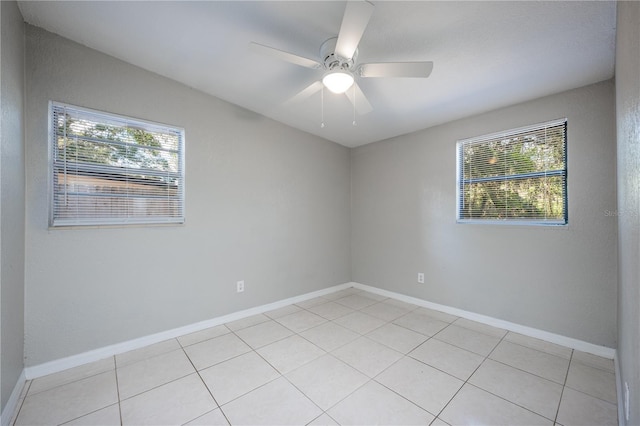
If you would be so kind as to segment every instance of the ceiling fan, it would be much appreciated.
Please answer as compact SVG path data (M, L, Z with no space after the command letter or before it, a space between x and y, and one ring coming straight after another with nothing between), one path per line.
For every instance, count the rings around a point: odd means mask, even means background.
M285 104L298 102L311 96L325 87L332 92L339 94L344 93L360 115L370 112L373 108L355 80L356 77L361 78L394 77L428 78L433 68L433 62L403 62L369 63L359 64L357 60L359 43L373 12L374 6L366 0L347 1L342 22L338 36L326 40L320 47L320 60L311 59L257 43L251 42L249 47L254 51L268 55L300 66L324 71L322 79L314 82L289 99Z

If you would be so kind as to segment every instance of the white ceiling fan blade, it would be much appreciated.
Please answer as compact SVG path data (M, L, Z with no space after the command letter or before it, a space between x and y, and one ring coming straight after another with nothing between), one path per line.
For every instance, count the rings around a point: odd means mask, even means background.
M351 59L355 52L361 39L367 25L373 12L374 5L366 1L359 0L355 1L348 1L346 7L338 37L335 51L338 56L344 59Z
M433 62L402 62L398 63L376 63L362 64L359 68L359 73L361 77L397 77L420 78L427 78L431 74L433 67Z
M345 93L349 100L354 106L359 115L364 115L372 111L373 108L360 88L358 84L354 82L352 87L348 89Z
M305 67L314 69L318 69L322 67L320 63L314 60L310 59L274 48L257 43L253 42L249 43L249 47L252 51L274 57L297 65Z
M296 103L308 98L322 89L323 85L321 81L316 81L311 84L289 99L283 103L284 106L289 106Z

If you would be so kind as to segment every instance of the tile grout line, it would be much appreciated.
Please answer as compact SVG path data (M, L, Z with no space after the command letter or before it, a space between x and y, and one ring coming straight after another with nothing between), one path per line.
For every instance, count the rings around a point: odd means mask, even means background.
M382 383L375 379L405 358L408 358L425 365L451 377L457 380L462 380L455 376L454 376L448 372L444 371L433 366L418 359L414 358L409 354L422 345L435 337L435 334L431 336L427 336L426 340L410 350L405 354L400 352L403 356L399 359L388 366L371 379L370 381L373 381L387 389L403 399L419 408L424 411L434 416L434 420L432 422L439 418L439 414L445 409L448 403L440 411L437 415L435 415L429 411L409 399L403 395L390 388L383 383ZM452 397L449 401L450 402L464 385L466 381L462 381L464 382L460 388ZM452 325L455 320L448 324L444 327L438 333ZM415 331L405 327L398 325L398 326L425 336L424 334ZM390 321L387 321L385 325L389 324L393 324L394 319ZM474 354L475 353L463 348L458 348ZM409 311L406 315L414 311L416 309ZM366 334L361 336L366 338ZM481 363L474 372L480 367ZM440 341L438 338L434 340ZM475 329L470 331L476 331ZM389 346L382 344L387 347ZM371 332L375 330L374 328ZM495 337L494 335L490 337ZM453 345L451 346L458 347ZM377 328L381 328L381 326ZM394 350L394 348L390 348ZM472 373L469 377L471 377Z
M285 375L280 372L277 368L270 363L256 350L278 342L295 335L300 335L297 333L293 332L294 334L285 337L274 341L258 348L254 348L251 346L233 331L230 331L239 339L249 347L250 351L240 354L228 359L202 369L207 369L239 357L247 354L253 352L264 361L279 374L279 376L264 383L244 393L221 405L214 399L229 425L232 425L223 409L223 406L228 404L279 379L283 378L293 386L315 405L318 405L292 383L288 379ZM213 398L213 396L212 392L205 383L205 386ZM318 406L318 407L324 414L324 410ZM269 321L276 321L269 317ZM201 379L204 382L197 369L196 369ZM245 327L246 329L253 326Z
M322 413L316 417L316 419L325 414L330 418L335 421L328 412L332 408L336 406L353 394L370 382L374 380L354 367L350 365L333 355L332 352L351 343L352 342L348 342L335 348L330 352L321 348L325 353L323 356L327 355L360 373L365 375L368 379L363 384L359 386L351 392L325 410L316 403L284 375L282 375L289 383L321 410ZM334 322L334 320L329 320L324 323L303 331L302 332L318 327L328 323L333 323L359 335L354 341L365 336L365 335ZM335 319L337 319L351 314L354 312L359 312L367 306L360 309L355 309L352 307L341 304L335 301L342 299L342 297L334 300L330 300L329 302L333 302L353 310L354 311ZM299 333L295 333L300 337L319 347L319 346L307 339ZM351 293L343 297L348 297L359 293ZM316 420L314 418L310 421ZM298 367L301 368L305 365Z
M422 332L414 330L409 327L395 322L396 321L403 318L408 315L412 313L413 312L408 312L408 313L393 320L391 323L407 330L415 332L422 335L426 336L430 339L449 325L451 324L447 323L447 326L444 327L432 335L427 335Z
M564 387L564 384L558 382L542 376L533 372L525 370L516 366L511 365L504 362L496 359L490 358L491 354L486 357L493 361L512 368L525 373L532 375L539 378ZM524 345L507 340L502 339L500 343L502 343L502 340L510 344L516 345L526 349L535 351L546 355L565 360L568 359L561 356L547 352ZM571 349L571 354L569 358L569 364L567 367L567 373L565 373L565 383L566 381L566 376L568 373L573 352L573 349ZM491 353L498 347L496 347Z
M465 379L462 379L436 366L430 364L413 356L409 352L406 356L412 359L428 366L432 368L450 376L458 380L465 382ZM435 341L447 344L447 343L431 337L417 347L421 346L431 340L435 340ZM455 348L466 351L473 355L482 356L465 349L459 348L455 346ZM484 361L484 359L474 370L469 377L475 372ZM410 352L414 352L416 348Z
M223 409L223 405L226 405L258 389L267 385L280 378L283 378L314 404L324 415L325 411L320 407L303 392L290 382L286 376L282 373L259 353L258 349L262 348L281 341L293 336L298 336L307 341L303 336L282 324L275 318L273 318L264 313L268 320L235 330L228 329L229 333L224 334L233 334L246 345L250 348L250 351L246 352L204 368L202 370L207 369L247 354L253 352L264 361L279 374L279 376L260 385L236 397L222 405L218 403L213 394L200 375L200 370L197 369L185 351L185 354L193 366L201 380L216 403L217 406L229 424L231 423ZM283 326L293 333L293 334L274 341L260 347L254 348L240 336L236 332L262 324L271 321ZM311 328L318 327L330 321L328 320L323 323ZM317 347L314 343L309 341L309 343ZM327 355L329 353L320 347ZM305 309L300 307L300 310L307 310ZM216 337L202 341L211 340ZM193 344L194 345L203 342L198 342Z
M254 352L269 365L277 371L280 375L279 377L272 380L257 387L234 399L234 400L239 398L264 386L282 377L315 405L320 409L322 413L318 417L322 416L322 414L325 414L331 418L333 418L328 414L328 410L334 407L357 391L364 386L370 382L373 381L388 389L387 387L382 384L378 382L373 378L369 377L365 374L368 380L360 386L355 389L350 393L340 400L338 401L326 410L324 410L320 407L307 395L292 382L288 378L286 375L281 373L263 357L258 351L260 348L265 347L283 340L290 337L294 335L299 337L318 347L316 344L310 341L300 334L301 333L321 326L331 322L339 326L349 329L341 325L318 314L313 313L306 308L299 307L303 310L307 311L313 314L321 317L327 321L322 323L308 329L297 332L287 327L283 324L278 321L278 318L273 318L266 314L264 315L270 319L267 321L273 321L281 325L291 331L293 335L284 337L268 344L264 345L259 348L254 348L252 347L235 332L242 329L230 331L235 334L241 340L250 347L253 352ZM338 361L355 370L355 371L359 371L352 366L336 357L331 353L334 351L352 342L347 342L345 344L333 349L333 351L327 351L322 348L319 348L324 351L323 357L325 355L329 355ZM351 307L344 305L338 303L339 305L347 307L353 311L348 314L342 315L344 316L348 315L354 312L360 312L366 315L371 315L365 312L361 312L362 310L379 303L383 303L386 299L377 302L370 305L365 306L360 309L354 309ZM430 414L428 411L409 400L403 396L398 394L390 388L389 390L391 391L412 404L418 407L422 410ZM372 317L383 321L385 323L374 329L369 331L369 333L385 325L393 323L393 320L389 321L373 316ZM400 361L402 359L409 355L403 353L401 358L384 369L383 371L385 371L393 365ZM361 338L366 338L366 334L362 334L353 330L349 330L352 331L359 336L354 340ZM401 317L408 314L414 310L409 310L404 314L399 317ZM328 303L335 302L341 298L326 302L324 303ZM343 297L348 297L354 295L354 293ZM224 415L224 411L222 411L222 406L219 406ZM309 363L305 363L305 364L297 368L299 368ZM430 336L427 336L427 340L429 340ZM412 348L409 352L410 352L416 348ZM420 346L423 342L416 346ZM253 326L251 326L244 328L249 328ZM414 330L406 329L412 331ZM382 373L381 371L378 375ZM221 364L219 363L214 365ZM245 354L241 354L240 356ZM237 357L233 357L232 359ZM225 360L224 362L229 360Z
M219 408L225 417L225 418L230 425L232 424L224 412L223 405L226 405L277 380L281 378L285 380L297 390L306 398L319 409L322 413L318 417L326 412L320 407L300 389L293 383L283 374L274 366L265 359L257 350L258 349L268 346L273 343L276 343L292 336L297 335L299 336L299 333L292 332L295 334L277 340L266 345L264 345L259 348L253 348L239 336L236 335L241 341L251 348L251 351L243 354L238 355L234 357L216 364L214 366L246 354L252 351L259 357L263 360L279 374L279 376L260 385L236 397L222 405L217 404ZM269 320L274 321L276 320L269 317ZM211 394L211 392L207 385L207 388ZM231 332L235 334L234 330ZM327 354L326 350L324 354Z
M114 360L114 365L113 369L109 369L104 371L101 371L87 375L71 381L55 385L49 388L44 389L31 394L25 394L25 398L27 396L31 396L41 394L41 393L50 391L57 388L75 383L98 375L103 374L116 369ZM72 368L55 373L29 380L29 389L34 381L56 374L64 373L77 367L72 367ZM103 361L109 358L116 357L114 356L110 356L108 357L85 365Z
M340 424L332 417L325 411L321 411L323 412L317 416L313 419L306 423L305 426L307 426L317 420L324 415L325 415L335 422L338 426L340 426Z
M116 383L116 388L118 400L118 408L120 423L121 426L123 425L122 409L121 404L120 390L119 389L118 370L116 360L116 356L114 355L113 354L114 372Z
M340 345L330 350L327 350L321 347L317 344L307 338L299 333L298 332L298 336L326 352L326 354L330 354L335 351L365 336L365 335L358 332L338 323L333 320L328 320L327 322L303 331L304 332L320 327L329 323L339 327L343 328L349 332L357 334L357 337L351 341Z
M484 364L486 360L490 360L529 374L558 385L560 384L553 381L539 376L535 374L517 368L501 362L490 358L491 355L504 340L509 343L513 343L505 339L509 332L504 335L492 350L485 358L478 368L474 372L469 378L470 379L480 367ZM555 420L545 416L530 409L520 404L503 397L470 382L469 385L488 393L509 403L519 407L536 415L545 419L553 421L555 424ZM529 349L536 350L536 349L526 347ZM539 351L538 352L546 353L547 352ZM568 367L567 370L568 373Z
M594 396L583 391L572 388L574 387L568 386L563 386L563 388L566 388L572 390L572 391L583 395L600 401L607 404L612 405L617 407L617 403L613 403L609 401L603 399L596 396Z
M408 354L403 354L403 357L386 368L381 372L377 374L374 378L369 378L369 380L349 394L335 404L330 407L331 408L338 404L362 387L371 381L374 381L384 387L388 389L407 401L425 411L428 412L428 411L401 395L391 389L388 388L383 384L374 379L381 374L393 365L394 365L402 359L402 358L409 357L412 359L415 359L409 355ZM485 356L483 361L469 377L465 382L464 380L463 386L468 382L468 380L486 360L487 359L489 359L489 357L497 347L504 339L507 334L508 333L505 333L489 354L489 355ZM299 389L292 383L290 382L286 376L280 373L280 377L283 377L297 389L307 398L310 399L306 394ZM512 404L516 405L528 411L533 411L526 409L526 408L514 403L514 402L507 400L497 395L495 395L490 392L489 393ZM256 350L260 348L253 349L255 348L251 348L251 350L257 354L262 359L270 365L271 365L268 361L261 356ZM294 332L292 329L293 334L298 336L306 340L303 335L302 337L300 333ZM273 380L272 380L248 392L247 393L248 393L265 385L272 382ZM381 327L388 324L392 324L393 319L392 321L386 321L385 324L381 325ZM285 339L292 336L288 336L284 338L277 340L273 342L272 343L276 343L277 342ZM330 352L325 351L325 353L330 355L335 358L335 356ZM323 408L318 407L322 412L328 415L327 411L323 410L321 409ZM444 408L437 414L439 415L434 417L434 419L438 417L444 409ZM480 333L481 334L485 334L475 330L471 329L467 329L469 330ZM328 323L326 322L322 323L324 324L320 324L317 326L311 328L313 328L318 327L322 325ZM434 337L433 335L426 340L425 339L425 343L427 341ZM419 360L415 360L422 363L426 365L430 365ZM367 336L362 334L358 333L361 337L365 337ZM451 401L459 391L454 394L454 395L449 402L451 402ZM352 368L355 368L350 365L346 363L344 364L347 365ZM270 318L270 320L277 322L277 320ZM451 376L450 374L446 372L442 372L448 375ZM459 348L461 349L466 351L467 350L463 348ZM270 344L264 345L261 347L267 346ZM461 379L459 379L454 376L451 377L453 377L459 380ZM538 413L533 412L534 414L539 415ZM449 403L448 402L445 406L446 409L446 407ZM422 342L419 346L423 344L424 342ZM344 363L345 362L338 359L340 361ZM450 326L453 323L449 323ZM235 357L234 357L230 359L237 358ZM222 362L229 361L227 360L226 360ZM314 405L318 406L316 405L314 401ZM239 336L236 337L240 338L242 340ZM494 336L489 336L492 337L496 337ZM313 344L313 342L309 342L311 343ZM274 380L278 380L276 379L278 378L274 379ZM485 390L483 389L483 391L487 391ZM219 406L221 409L223 408ZM348 344L347 342L345 345ZM317 345L314 344L316 347ZM414 350L415 348L411 349ZM334 349L335 350L339 348ZM276 371L278 371L277 368ZM358 371L357 368L356 371ZM246 393L245 394L242 395L246 395ZM449 326L445 327L446 328ZM454 346L456 345L451 345ZM243 355L245 354L240 354ZM213 364L216 365L218 364ZM436 367L431 367L434 368Z
M571 362L573 358L574 351L572 348L571 353L569 360L569 364L567 368L567 371L565 375L564 381L561 392L559 402L558 400L558 405L554 419L554 424L555 422L556 424L559 413L561 404L562 404L562 400L566 386L570 368L571 368Z
M412 404L431 415L435 417L430 424L438 417L431 412L417 404L398 392L377 380L375 379L386 371L407 357L430 367L436 369L436 368L425 363L419 360L413 358L406 354L398 360L390 365L378 374L373 378L371 380L382 386ZM450 373L442 372L456 379L458 379L454 377L449 374Z
M582 361L578 359L573 359L571 360L581 365L595 369L600 371L609 373L615 375L615 371L608 369L604 367L594 365L584 361ZM598 355L593 355L596 356Z
M473 376L489 357L497 347L504 339L507 333L505 333L499 341L490 352L486 355L482 361L467 378L462 385L454 394L440 411L435 418L440 418L440 416L455 398L466 384L473 385L468 381ZM447 325L443 330L449 327ZM463 347L458 349L464 349ZM449 324L450 326L453 322ZM435 339L438 340L440 339Z
M539 349L520 343L509 340L504 340L508 343L539 352L552 356L563 359L572 359L573 349L566 347L566 348L571 350L571 355L570 353L569 358L564 357L560 355L546 351ZM511 333L512 332L508 332L507 334Z
M483 364L486 360L490 360L518 370L535 376L548 381L555 384L560 385L560 384L526 371L517 368L493 359L489 357L497 348L498 346L504 339L508 333L508 331L500 340L492 350L485 358L479 366L474 371L465 382L465 384L468 384L480 390L488 393L502 400L519 407L536 415L545 419L555 422L555 420L545 416L506 398L496 394L481 387L472 383L467 382ZM536 349L526 347L529 349L535 350ZM568 367L566 373L568 376ZM537 351L540 352L547 353L542 351ZM558 407L560 404L559 400ZM508 339L507 342L512 343L508 341ZM564 391L564 385L563 388ZM557 418L557 412L556 415Z
M509 400L504 397L501 396L487 390L479 386L472 383L468 383L470 387L471 386L472 386L477 389L487 393L506 402L510 404L518 407L533 414L546 420L553 421L552 419L534 411L531 409L523 406L515 402Z
M152 387L136 394L128 397L122 400L121 402L123 402L127 401L144 394L157 389L165 385L176 382L177 381L185 378L196 373L198 371L196 371L183 376L172 379L168 381Z
M512 368L519 371L536 377L537 378L544 380L556 385L565 387L564 386L564 384L541 376L537 374L506 363L502 361L490 358L487 358L494 362L498 363L504 366ZM568 371L568 366L567 369Z
M369 383L373 381L373 379L369 377L365 374L361 372L345 362L336 357L330 353L327 354L332 357L338 361L346 365L350 368L362 374L367 377L367 380L361 385L357 387L352 391L336 402L325 410L319 407L323 412L323 413L328 415L329 417L333 419L328 412L331 409L335 407L342 402ZM307 398L311 400L312 399L300 390ZM292 383L292 385L296 385Z
M25 385L24 396L25 397L21 399L19 406L16 410L15 417L15 418L11 419L14 421L10 424L13 426L16 424L27 397L29 396L29 393L28 393L33 382L33 380L29 380Z
M376 377L378 377L393 366L400 362L402 359L406 358L415 359L408 354L432 338L432 336L427 336L426 340L410 350L406 354L379 342L377 342L367 337L368 334L384 326L389 324L393 324L394 319L388 321L378 317L376 317L365 312L361 310L374 305L369 305L354 311L360 312L364 314L380 320L385 321L385 323L374 329L365 334L355 332L361 336L357 338L366 338L376 343L380 344L397 352L403 355L399 359L392 363L377 374L373 377L369 377L367 376L369 380L339 401L334 404L331 408L336 406L357 391L369 383L374 382L379 385L390 391L401 398L405 400L411 404L417 407L421 410L433 416L433 414L424 408L400 394L394 390L388 387L384 384L376 380ZM332 355L335 358L344 363L357 371L361 371L356 368L339 359ZM414 308L398 318L407 315L415 310ZM347 342L346 344L334 349L332 352L348 344ZM410 331L416 331L400 326L398 326ZM429 365L419 360L414 360L426 365ZM448 373L442 372L456 379L458 379ZM383 303L383 301L388 299L388 298L378 302L379 303ZM432 422L438 417L434 415L434 419ZM452 324L449 323L445 328ZM430 367L435 369L435 367L429 366ZM425 336L421 333L417 333ZM324 412L328 415L326 411ZM361 372L362 373L366 375L365 373Z
M336 406L345 400L360 389L367 385L369 382L374 382L388 389L397 395L406 400L412 404L415 405L422 410L430 414L428 411L409 400L403 396L396 393L396 392L375 380L375 377L381 374L393 365L394 365L402 359L408 355L402 354L403 356L399 359L388 366L383 370L374 377L370 377L365 373L352 366L334 355L333 356L333 352L361 338L366 338L374 342L376 342L366 337L366 335L350 329L339 324L334 322L333 320L329 320L329 322L333 322L337 325L349 330L359 335L358 337L351 342L348 342L335 348L331 351L325 351L327 356L328 354L338 361L357 371L366 376L368 380L360 386L358 387L331 406L327 410L323 410L320 406L321 411L335 421L328 412L330 409ZM383 327L384 325L391 324L393 320L391 321L386 321L382 319L361 311L366 308L374 305L378 303L382 303L383 301L378 302L364 307L360 309L354 309L345 305L339 304L353 310L353 312L360 312L364 314L380 320L385 321L385 323L374 329L369 331L367 334L374 331L379 328ZM288 381L306 397L311 400L315 405L315 402L293 383L288 380L288 378L283 375ZM354 293L347 296L344 296L347 297L358 293ZM305 338L298 333L297 334L304 339ZM351 313L344 315L345 317ZM322 326L321 324L316 327ZM382 300L387 300L386 298ZM389 347L384 345L382 346ZM391 348L392 349L395 351L395 349ZM336 302L335 301L330 302Z
M217 407L220 411L229 425L232 425L222 409L221 405L220 405L204 380L201 375L200 372L193 363L193 362L184 349L184 347L182 347L183 352L186 357L189 361L205 388L212 398ZM195 420L215 410L214 409L195 418L189 421ZM227 334L229 333L224 333ZM207 339L210 340L212 339Z
M178 343L182 349L210 340L232 333L232 331L224 324L220 324L215 326L192 333L189 333L185 335L177 336L176 339ZM222 327L228 331L215 336L206 338L189 344L184 344L180 342L180 338L193 334L197 334L210 329L218 328Z
M115 382L116 387L117 399L116 403L108 404L102 407L100 407L92 411L87 412L73 418L65 420L61 425L63 425L75 420L81 419L83 417L96 413L96 412L112 406L118 404L119 414L120 414L120 400L117 373L115 366L113 370L104 371L84 377L80 379L52 387L52 388L37 392L31 395L37 395L68 385L74 384L84 380L92 378L96 376L113 372L116 383ZM30 380L24 391L24 398L21 399L20 405L16 410L15 419L12 418L13 422L9 422L11 426L16 424L22 408L28 395L28 392L34 380ZM122 419L120 415L120 425L122 425ZM115 358L114 360L114 367L115 365Z
M321 411L321 415L320 413L316 418L320 417L324 414L329 414L321 407L302 390L285 375L284 374L280 376L285 380L299 392L308 400ZM310 422L314 420L312 418L312 420ZM328 407L331 408L333 407Z
M237 333L233 332L232 333L246 345L250 348L250 351L253 351L257 352L257 350L286 339L297 333L296 333L292 331L287 328L287 330L291 331L294 334L279 338L267 344L256 347L255 348L246 341L240 336ZM242 355L244 354L240 354L233 357L215 364L213 365L216 365L229 360L237 357ZM270 320L274 322L276 321L274 320ZM279 325L281 325L286 328L286 327L281 324Z
M220 409L223 414L231 426L231 423L224 412L223 407L249 394L250 393L255 391L279 379L284 377L281 373L280 376L271 379L264 383L259 385L254 388L249 390L242 394L237 396L221 405L218 405L218 409ZM214 399L217 405L217 400ZM207 388L209 391L208 387ZM216 409L212 410L213 411Z
M89 412L85 413L73 418L66 420L59 425L64 425L68 423L96 413L96 412L100 411L117 404L119 412L120 425L122 425L122 420L120 406L120 400L119 389L118 384L117 373L114 368L113 374L114 373L116 384L117 402L101 407ZM100 374L105 374L111 371L106 371L101 373L85 377L88 378L94 377ZM76 383L80 380L68 383Z

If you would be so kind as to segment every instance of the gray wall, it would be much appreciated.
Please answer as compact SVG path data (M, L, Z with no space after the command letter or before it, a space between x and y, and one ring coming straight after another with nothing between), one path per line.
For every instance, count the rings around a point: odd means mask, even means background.
M638 172L640 167L640 2L618 2L618 9L616 59L616 97L618 154L618 217L619 243L618 335L619 339L618 353L622 384L628 383L630 390L630 418L627 424L634 425L640 424L640 319L640 176Z
M350 281L349 219L350 199L348 148L293 129L32 26L27 26L27 73L26 148L27 171L26 254L26 365L33 365L332 286ZM186 225L170 226L87 229L47 229L47 106L49 99L183 127L186 132ZM234 283L245 279L245 292L237 295Z
M358 282L609 347L616 347L616 264L617 260L616 217L607 216L606 211L616 211L614 88L612 80L442 125L400 137L354 149L351 156L352 186L352 280ZM569 226L562 227L456 224L456 140L542 122L563 117L568 118L568 172ZM417 284L417 272L425 272L426 284Z
M1 328L0 332L1 362L0 374L1 380L0 394L1 406L3 410L23 368L24 342L24 282L25 242L24 231L25 215L24 178L25 168L23 142L24 138L23 130L24 80L24 26L22 17L15 1L0 1L1 33L0 109L1 113L0 132L1 147L0 154L0 269L1 290L0 295Z

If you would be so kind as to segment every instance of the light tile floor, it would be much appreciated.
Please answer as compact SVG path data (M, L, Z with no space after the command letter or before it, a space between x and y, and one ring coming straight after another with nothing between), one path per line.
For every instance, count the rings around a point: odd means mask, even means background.
M167 424L214 425L263 425L408 424L435 425L480 424L503 425L617 425L615 376L612 361L461 318L351 288L294 305L180 337L27 382L14 423L18 425L57 424L94 425L163 425Z

